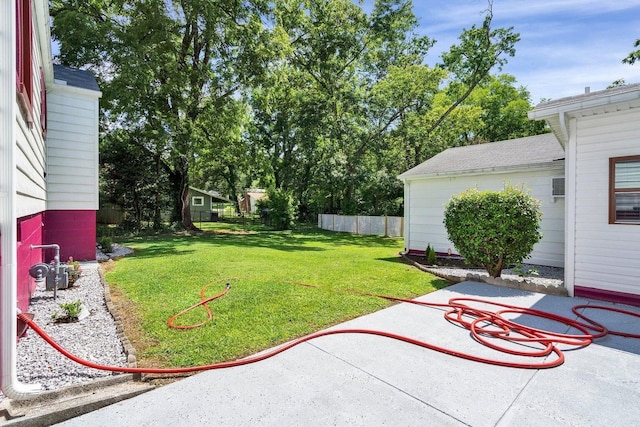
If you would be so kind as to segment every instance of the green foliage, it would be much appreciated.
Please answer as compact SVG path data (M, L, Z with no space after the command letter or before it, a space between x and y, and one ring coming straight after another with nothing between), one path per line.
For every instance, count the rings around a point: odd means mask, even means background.
M190 184L221 191L232 199L245 187L277 188L290 193L306 219L319 212L380 215L402 213L402 185L395 177L448 147L473 143L484 138L483 129L519 130L526 100L510 106L498 118L483 113L480 103L465 102L475 88L487 83L490 70L503 65L513 55L519 36L510 28L493 28L491 1L481 25L462 30L457 44L442 56L442 65L427 67L426 55L435 41L417 34L418 24L411 0L378 0L369 9L352 0L276 1L230 2L223 0L155 1L51 0L52 34L60 44L60 63L93 71L101 87L101 199L124 207L128 218L123 230L138 231L151 222L155 231L163 229L163 221L180 222L185 230L193 229L187 190ZM171 218L163 218L161 208L171 211Z
M80 299L74 302L64 303L60 303L59 306L64 312L60 315L57 311L52 314L51 317L54 321L63 323L77 321L82 310L82 304Z
M520 263L529 256L534 246L541 238L539 227L542 214L539 207L539 202L524 191L508 185L503 191L481 191L477 189L470 189L452 197L445 207L444 222L450 240L469 264L484 266L492 277L499 277L503 269L508 265Z
M291 192L280 189L272 189L267 192L267 200L261 199L257 205L260 210L267 209L268 223L276 230L289 230L293 227L297 213L297 207L292 196Z
M539 272L534 268L525 269L522 263L518 262L511 270L512 272L517 274L519 277L534 276L538 276Z
M106 203L124 207L125 213L124 228L133 231L143 229L143 223L152 222L154 229L158 230L162 228L162 209L171 206L172 200L170 196L171 191L170 176L162 166L160 159L146 148L147 137L142 132L131 130L117 129L103 135L100 142L100 199L102 206Z
M516 81L515 77L505 74L497 76L491 76L474 90L468 102L479 107L482 111L480 118L485 125L479 128L474 137L475 143L500 141L544 133L548 131L543 121L534 121L529 119L527 114L532 108L530 94L526 88L515 86Z
M162 192L169 195L172 220L180 220L186 229L194 228L190 215L188 192L191 170L199 155L208 148L217 150L224 146L219 142L228 136L227 131L216 138L219 128L227 128L234 132L242 121L241 108L235 108L239 90L263 73L265 62L271 60L274 50L261 18L269 15L267 2L238 2L190 0L186 1L124 1L110 2L100 1L52 0L50 10L53 21L52 35L60 44L60 59L63 64L91 70L98 78L102 94L102 131L106 134L121 131L131 136L127 142L146 159L140 163L136 155L115 164L124 171L139 167L151 180L157 176L165 178L170 186ZM141 199L158 206L165 205L142 191L150 184L145 178L137 194ZM127 199L125 207L129 210L133 200Z
M640 39L637 39L634 44L634 47L639 49L633 50L635 51L630 52L628 56L622 60L622 62L628 64L632 65L636 63L636 61L640 61Z
M79 261L74 261L73 257L69 257L69 258L66 264L68 276L68 285L73 285L80 277L82 272Z
M428 244L425 251L425 257L427 261L427 263L431 265L435 265L437 261L437 256L434 248L429 244Z
M103 237L99 237L97 242L100 247L104 253L108 253L112 252L112 238L108 236L101 236Z

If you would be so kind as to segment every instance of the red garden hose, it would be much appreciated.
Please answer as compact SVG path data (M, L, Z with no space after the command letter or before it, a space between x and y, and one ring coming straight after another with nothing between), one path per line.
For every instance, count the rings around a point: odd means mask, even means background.
M136 368L100 365L80 358L70 353L50 337L25 313L18 314L18 318L30 327L47 342L66 357L82 365L92 368L116 372L131 373L166 374L186 373L239 366L253 363L267 359L302 343L319 337L340 334L366 334L386 337L472 361L507 367L531 369L542 369L556 367L564 362L563 352L558 348L558 344L580 347L587 346L595 339L611 334L632 338L640 338L640 334L612 331L577 310L582 309L607 310L640 318L640 313L610 307L594 305L576 305L572 311L586 323L539 310L494 302L482 299L460 297L451 299L446 303L433 303L356 291L344 291L351 293L378 297L393 301L410 303L433 308L443 308L447 310L444 315L445 319L469 330L475 340L493 349L516 356L543 358L537 362L519 362L491 359L470 354L447 348L409 337L385 331L355 328L326 330L310 334L258 355L236 360L192 367L174 368ZM227 294L230 288L228 282L224 291L212 297L205 298L204 293L208 286L202 289L200 302L172 316L167 322L170 327L178 329L193 329L207 322L213 315L207 304ZM542 330L522 325L502 316L507 313L534 316L550 320L580 331L582 334L565 334ZM202 305L207 312L208 319L198 324L182 326L177 326L173 323L177 317ZM494 310L484 309L473 305L482 306L494 306ZM316 286L303 283L293 283L311 288ZM511 343L511 346L496 344L501 341ZM556 357L545 360L553 353ZM514 343L520 347L517 351L514 347Z

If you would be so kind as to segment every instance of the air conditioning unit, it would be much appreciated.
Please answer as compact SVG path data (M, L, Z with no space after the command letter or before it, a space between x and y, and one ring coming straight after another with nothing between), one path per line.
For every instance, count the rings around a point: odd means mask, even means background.
M559 177L555 178L552 178L552 196L555 197L564 197L565 195L565 178L563 177Z

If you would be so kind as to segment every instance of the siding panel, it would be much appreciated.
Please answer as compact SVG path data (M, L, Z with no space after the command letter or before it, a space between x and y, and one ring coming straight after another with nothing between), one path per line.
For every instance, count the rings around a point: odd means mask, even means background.
M48 210L98 210L98 205L98 93L84 96L75 89L68 88L64 85L55 84L49 98L49 125L47 151L47 170Z
M577 118L577 148L575 236L575 285L599 289L636 294L640 294L640 282L638 282L638 261L640 257L640 226L608 224L609 158L614 157L640 154L640 110L629 110Z
M552 198L551 193L551 177L563 176L562 163L558 168L525 172L499 173L467 176L426 178L410 180L405 184L409 202L405 209L406 235L406 250L423 251L429 243L438 252L447 252L449 248L455 253L459 253L449 240L443 222L444 206L452 196L470 188L478 188L482 190L502 190L507 183L516 186L523 186L534 197L540 201L543 214L541 225L542 239L535 247L529 262L545 265L564 266L564 198Z
M33 118L36 122L30 128L20 113L16 117L16 180L16 213L18 218L33 215L43 211L46 207L46 185L44 176L45 162L45 144L39 123L40 105L40 81L39 73L34 74L33 104ZM34 67L37 71L41 64L41 60L37 55L34 59ZM20 107L16 105L15 111L20 111Z

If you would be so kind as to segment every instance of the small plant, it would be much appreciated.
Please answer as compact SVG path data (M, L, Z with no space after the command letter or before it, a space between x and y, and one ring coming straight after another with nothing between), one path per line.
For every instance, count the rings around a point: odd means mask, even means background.
M51 317L56 323L66 323L73 322L77 321L82 310L82 304L80 300L74 302L64 303L60 303L59 306L64 311L61 315L57 311L52 314Z
M73 285L81 276L81 270L79 261L74 261L73 257L69 257L69 258L66 264L67 266L68 278L68 282L69 286Z
M112 245L112 241L111 237L107 236L103 236L99 238L98 243L103 253L111 253L113 250Z
M534 268L528 269L525 270L522 264L523 263L516 263L516 264L511 270L512 272L516 274L520 277L533 276L538 276L539 272Z
M437 257L436 254L435 249L428 244L426 249L425 252L425 257L427 261L427 263L431 265L435 265L437 261Z

